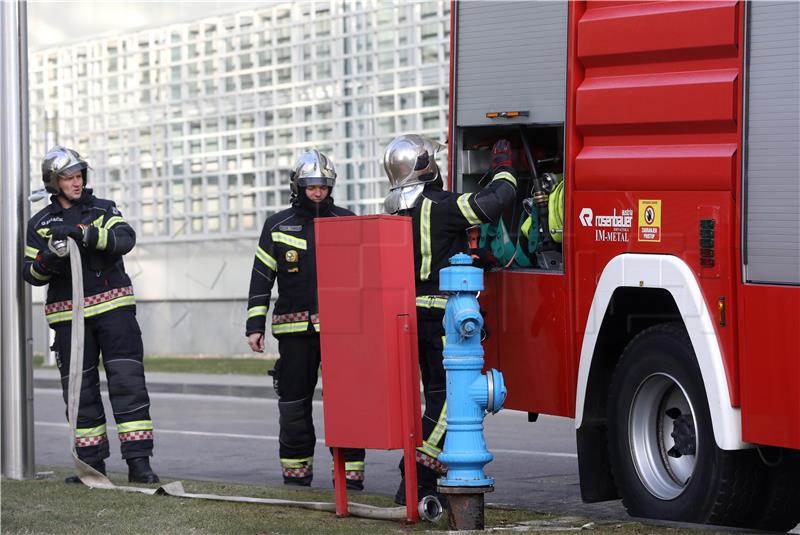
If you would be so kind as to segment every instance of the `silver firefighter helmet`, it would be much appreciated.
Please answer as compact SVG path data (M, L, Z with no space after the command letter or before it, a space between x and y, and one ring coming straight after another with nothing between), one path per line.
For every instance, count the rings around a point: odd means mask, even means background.
M330 159L323 153L315 149L312 149L303 153L298 157L291 175L291 190L292 194L297 195L300 189L309 186L327 186L333 189L336 179L336 173L334 165Z
M87 180L87 170L89 166L86 160L82 158L78 152L72 149L64 147L60 145L55 145L47 152L42 161L42 179L46 190L53 195L61 192L58 186L58 176L78 170L81 171L84 186L86 186Z
M412 208L425 186L439 177L439 169L435 160L435 154L445 147L437 141L415 134L406 134L397 137L390 142L384 154L384 168L390 183L390 190L384 202L384 208L389 214Z

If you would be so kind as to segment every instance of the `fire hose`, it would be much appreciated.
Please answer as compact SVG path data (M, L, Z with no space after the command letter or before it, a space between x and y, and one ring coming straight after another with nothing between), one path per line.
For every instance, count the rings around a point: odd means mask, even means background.
M67 410L70 432L70 448L77 474L82 483L91 488L109 489L153 495L168 495L177 497L295 507L321 511L336 512L336 503L285 500L197 493L189 493L184 490L182 482L176 481L154 488L115 485L104 475L80 459L77 454L74 438L81 388L84 352L84 320L83 277L79 245L71 237L60 241L49 240L48 247L60 257L69 256L72 281L72 325L70 345L71 358L69 369ZM391 507L387 508L348 502L348 512L354 516L382 520L402 520L406 518L406 507ZM442 516L442 506L434 496L426 496L419 502L419 511L421 518L434 522Z

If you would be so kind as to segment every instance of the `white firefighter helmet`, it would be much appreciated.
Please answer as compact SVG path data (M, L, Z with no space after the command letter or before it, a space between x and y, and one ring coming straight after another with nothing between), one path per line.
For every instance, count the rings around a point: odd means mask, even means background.
M87 180L87 170L89 166L86 160L82 158L78 152L72 149L64 147L60 145L55 145L47 152L42 161L42 179L46 189L49 193L54 194L61 193L58 184L58 176L78 170L80 170L83 178L83 185L86 186Z
M406 134L397 137L390 142L384 154L384 168L390 183L390 191L384 202L384 207L388 213L396 213L401 210L410 209L424 189L425 185L436 180L439 176L439 169L435 161L435 156L444 146L435 140L414 134Z
M290 178L291 182L291 193L297 196L300 188L304 188L308 186L328 186L332 190L335 184L336 178L336 173L335 168L331 160L323 153L315 149L301 153L296 162Z

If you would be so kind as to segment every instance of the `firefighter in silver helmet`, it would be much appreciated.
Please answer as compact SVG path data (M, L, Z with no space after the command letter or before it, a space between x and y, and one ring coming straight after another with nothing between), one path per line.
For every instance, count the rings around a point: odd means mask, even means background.
M109 455L105 413L101 398L98 365L102 355L122 456L129 466L129 481L151 483L160 481L148 463L153 449L153 425L149 412L150 403L144 375L142 338L135 314L135 300L131 281L124 268L123 257L135 246L135 233L125 220L113 201L98 198L86 187L89 166L77 151L56 144L42 160L42 179L52 201L28 221L23 278L34 286L48 285L45 312L49 326L54 329L57 364L62 377L69 375L72 305L72 281L68 259L57 256L51 249L69 237L79 243L83 273L84 301L84 370L74 439L78 458L105 474L105 460ZM68 384L62 381L64 396L66 401ZM80 482L76 475L66 482Z
M422 423L423 443L416 451L417 472L420 497L436 493L437 478L444 474L446 469L437 459L443 448L446 428L446 379L442 361L444 333L443 321L446 296L439 295L439 270L448 266L449 258L459 252L470 252L466 229L483 223L496 222L506 208L511 207L516 198L516 178L512 163L512 151L508 140L499 140L492 149L492 180L481 192L461 194L446 191L434 156L443 147L438 142L416 134L407 134L395 138L388 146L384 155L384 167L390 183L390 190L383 204L387 213L411 216L413 228L419 359L425 399L425 410ZM405 505L405 483L403 479L394 498L398 504ZM405 468L401 459L401 474Z
M334 217L355 215L350 211L335 205L332 194L336 179L334 165L327 156L313 148L299 156L290 177L292 197L291 207L268 218L264 225L256 251L251 275L246 324L246 334L251 351L263 352L268 310L272 288L277 279L279 293L271 317L271 333L278 339L279 358L272 372L274 386L279 399L279 453L284 483L290 485L309 486L313 477L313 457L316 439L312 417L312 400L321 359L319 333L321 326L318 311L314 228L313 219L319 217ZM347 489L363 490L365 453L363 449L346 449L345 453Z

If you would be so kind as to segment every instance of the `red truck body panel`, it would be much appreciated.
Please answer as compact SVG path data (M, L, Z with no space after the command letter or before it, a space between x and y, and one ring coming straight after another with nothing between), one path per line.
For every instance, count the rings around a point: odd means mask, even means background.
M683 260L694 273L714 325L733 406L741 407L744 441L800 449L800 287L745 284L742 254L742 174L744 34L745 5L737 1L675 2L602 2L569 2L564 170L566 183L564 234L564 272L504 271L490 273L481 300L490 334L486 343L487 365L499 367L509 388L508 408L574 418L580 351L597 283L608 261L623 253L672 255ZM714 265L701 264L700 231L702 221L714 220ZM641 219L649 205L660 218L655 231ZM725 302L725 320L719 314L720 298Z

